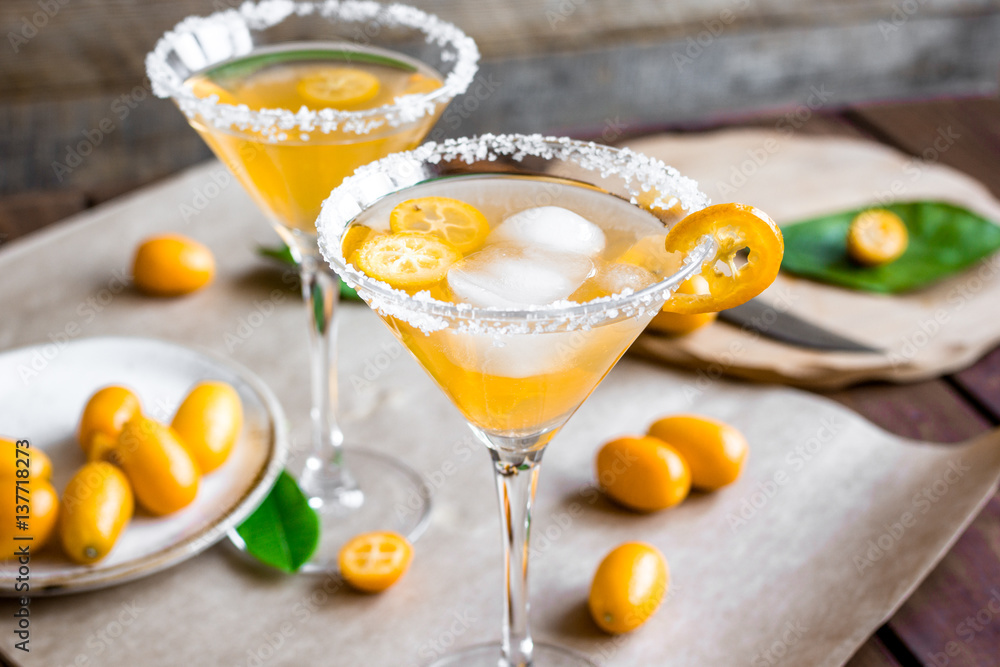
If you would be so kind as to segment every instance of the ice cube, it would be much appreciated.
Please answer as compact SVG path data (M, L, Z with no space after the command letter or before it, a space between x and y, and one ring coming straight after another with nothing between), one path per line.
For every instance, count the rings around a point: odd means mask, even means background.
M602 251L606 243L605 235L600 227L574 212L558 206L544 206L523 210L510 216L492 230L486 244L503 242L549 249L555 251L593 256Z
M596 271L570 296L570 300L583 303L600 297L619 294L628 288L636 292L657 282L657 278L649 271L641 267L628 263L619 263L599 262Z
M494 244L468 256L453 265L447 275L448 286L458 300L480 307L518 308L533 305L544 305L564 299L577 290L593 271L594 265L590 259L581 255L544 250L534 246L524 247L511 244Z

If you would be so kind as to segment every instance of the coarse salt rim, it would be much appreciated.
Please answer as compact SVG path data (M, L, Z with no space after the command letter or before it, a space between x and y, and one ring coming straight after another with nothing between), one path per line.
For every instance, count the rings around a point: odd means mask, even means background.
M290 136L298 138L317 129L324 133L339 131L362 135L384 126L395 127L413 122L434 112L435 107L466 91L478 69L479 51L474 41L456 26L418 9L402 4L385 5L365 0L326 0L322 2L294 2L290 0L262 0L256 3L249 0L237 9L228 9L203 17L188 17L164 34L146 58L146 68L155 94L162 98L172 97L187 117L199 117L219 129L233 128L263 134L272 141L282 141ZM190 48L205 34L220 38L220 32L234 37L232 41L249 43L245 36L248 30L261 30L276 25L293 14L299 16L316 14L331 21L374 22L380 26L413 28L424 33L426 41L442 48L441 61L454 63L442 86L430 92L397 97L393 103L366 110L348 111L333 109L311 110L304 106L300 110L276 109L251 110L247 105L222 104L215 95L199 99L184 83L184 79L168 64L175 50Z
M570 301L512 309L455 304L434 299L425 291L412 295L366 275L345 260L340 241L350 221L381 197L422 182L420 165L454 161L470 164L505 157L519 162L528 156L573 163L604 178L614 175L622 180L634 206L643 192L654 190L659 194L650 206L666 210L678 203L689 212L707 207L711 200L699 190L696 182L659 160L624 148L617 148L560 137L510 134L502 135L485 134L480 136L427 143L411 151L396 153L360 167L325 199L317 224L319 249L324 257L347 284L357 289L360 296L381 315L399 318L426 333L451 328L463 333L504 335L588 329L608 321L658 311L668 296L683 282L701 271L702 264L717 253L716 241L707 235L684 259L682 267L674 274L637 292L629 289L582 304ZM373 178L392 188L373 198L370 186Z

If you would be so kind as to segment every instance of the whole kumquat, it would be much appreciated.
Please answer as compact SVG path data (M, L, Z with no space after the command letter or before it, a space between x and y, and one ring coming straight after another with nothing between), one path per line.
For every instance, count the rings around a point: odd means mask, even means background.
M699 489L709 491L718 489L735 481L740 474L747 458L749 447L746 439L740 431L722 421L695 415L675 415L658 420L650 426L647 434L672 446L686 461L690 469L692 485Z
M633 631L646 622L656 611L664 599L669 583L669 571L666 559L656 547L642 542L628 542L615 548L601 562L594 576L589 593L588 605L592 618L600 628L611 634L620 634Z

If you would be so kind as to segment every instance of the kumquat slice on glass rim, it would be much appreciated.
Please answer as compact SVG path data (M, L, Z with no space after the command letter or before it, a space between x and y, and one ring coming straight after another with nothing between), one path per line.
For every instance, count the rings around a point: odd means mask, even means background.
M664 242L667 252L690 253L706 235L714 239L718 247L716 255L704 264L702 275L708 283L709 293L705 294L675 292L664 306L663 311L684 314L716 312L737 306L758 295L774 281L780 268L784 245L780 230L774 221L759 209L748 205L730 203L711 206L696 212L680 220L668 233ZM741 263L741 252L747 250L746 261Z

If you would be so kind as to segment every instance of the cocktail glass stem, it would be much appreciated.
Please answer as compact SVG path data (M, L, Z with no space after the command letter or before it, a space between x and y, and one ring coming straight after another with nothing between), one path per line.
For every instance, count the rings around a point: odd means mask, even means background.
M498 494L503 540L505 571L505 589L501 667L531 667L534 647L528 621L529 608L528 573L529 545L532 507L544 449L527 452L511 453L490 448Z
M343 434L337 422L338 399L336 314L339 297L339 279L313 250L300 251L300 273L303 295L308 312L311 360L312 401L311 410L312 433L310 453L306 459L299 482L313 509L322 512L353 509L362 506L364 495L344 463L343 448Z

